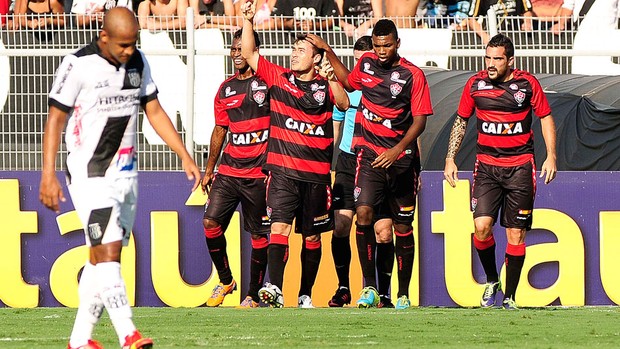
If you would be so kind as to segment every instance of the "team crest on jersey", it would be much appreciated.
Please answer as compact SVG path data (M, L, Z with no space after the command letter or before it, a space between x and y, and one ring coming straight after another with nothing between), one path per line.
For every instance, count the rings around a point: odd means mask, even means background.
M313 96L316 101L321 104L323 104L325 100L325 92L323 91L317 90L319 91L314 92Z
M130 85L135 88L139 87L141 83L141 78L139 73L134 69L130 70L129 71L127 74L129 81Z
M487 85L485 81L484 80L480 80L477 85L478 90L486 90L491 89L494 87L491 85Z
M235 95L237 92L233 90L232 90L230 86L227 86L225 90L225 97L230 97L228 96Z
M89 237L93 240L98 240L102 238L103 234L103 232L99 223L92 223L88 225L88 229Z
M371 75L374 75L374 71L371 71L370 68L370 63L364 63L364 70L363 68L364 72L365 72Z
M390 91L393 97L395 97L401 93L402 89L402 88L399 83L395 83L390 85Z
M253 98L255 102L261 106L263 105L266 96L264 92L258 91L253 94Z
M513 83L511 84L510 84L509 88L512 90L517 91L519 89L517 84Z
M516 101L518 103L518 107L519 105L520 107L525 100L526 95L525 93L521 91L517 91L514 95L515 102Z

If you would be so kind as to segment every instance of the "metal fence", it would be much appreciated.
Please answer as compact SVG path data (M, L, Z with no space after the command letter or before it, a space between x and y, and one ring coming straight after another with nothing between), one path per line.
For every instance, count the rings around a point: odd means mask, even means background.
M98 27L80 28L69 26L61 28L8 30L0 28L0 170L40 170L42 166L42 136L47 113L47 95L55 70L63 56L90 42L98 34ZM150 57L174 57L184 67L188 105L185 112L194 117L187 118L175 110L167 110L200 167L205 167L210 129L200 121L213 119L212 110L198 108L213 100L215 90L224 78L234 74L234 67L227 57L233 34L238 28L236 18L209 18L216 29L173 29L156 32L143 31L138 46ZM601 29L592 24L587 27L587 34L582 34L586 20L580 19L558 34L553 34L547 27L547 23L534 19L534 31L523 32L520 28L522 17L505 17L495 22L494 17L485 18L483 24L490 33L502 32L512 37L515 43L517 56L515 66L535 73L564 74L576 73L575 66L599 68L591 74L608 74L619 75L620 37L616 22L613 28L605 27L604 32L610 34L601 38ZM456 70L483 70L484 42L472 29L463 29L450 17L425 17L421 18L400 18L399 22L414 28L399 28L401 42L400 54L421 66L427 65ZM151 142L142 127L138 135L139 169L144 170L180 170L181 164L166 146ZM289 64L290 46L297 33L289 30L259 30L262 54L274 62L284 66ZM349 67L353 65L352 49L356 36L350 36L338 27L340 18L335 18L335 26L328 29L317 28L313 31L325 39ZM144 39L163 34L170 46L145 45ZM213 42L194 41L205 30L209 32ZM200 65L201 56L219 59L205 67ZM216 81L202 75L205 71L218 73L222 77ZM207 85L209 93L197 96L197 92L202 85ZM63 167L66 152L63 145L58 164ZM188 24L194 23L194 19L189 12ZM279 17L274 20L283 21L287 18ZM193 129L194 125L201 125L199 129Z

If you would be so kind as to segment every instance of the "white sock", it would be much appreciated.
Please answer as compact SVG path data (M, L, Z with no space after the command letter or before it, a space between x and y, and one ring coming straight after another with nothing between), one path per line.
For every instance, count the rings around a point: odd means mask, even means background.
M104 307L103 303L97 291L98 287L95 266L87 262L84 267L80 278L78 290L79 296L79 305L69 343L71 347L76 348L87 344L89 339L91 339L93 330L99 319L103 311Z
M96 264L97 275L99 283L100 295L114 327L119 338L120 345L123 346L125 341L125 337L131 335L136 329L132 320L132 313L126 293L125 285L121 275L120 262L106 262Z

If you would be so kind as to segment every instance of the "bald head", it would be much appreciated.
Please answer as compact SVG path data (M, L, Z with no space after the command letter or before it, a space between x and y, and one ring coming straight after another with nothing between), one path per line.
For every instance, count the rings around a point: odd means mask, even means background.
M114 7L105 14L103 26L98 40L98 44L102 55L110 61L118 65L127 63L136 49L136 44L138 39L139 27L134 13L130 10L124 7Z
M111 36L124 35L138 35L139 27L135 14L129 9L125 7L114 7L105 14L102 30Z

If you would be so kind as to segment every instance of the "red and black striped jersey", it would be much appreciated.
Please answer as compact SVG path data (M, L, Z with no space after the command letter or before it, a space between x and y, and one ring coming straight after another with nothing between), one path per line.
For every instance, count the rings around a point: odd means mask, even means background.
M363 55L348 77L349 84L355 89L362 91L362 97L357 111L353 145L356 150L367 149L364 153L376 156L397 145L403 138L416 116L431 115L433 111L430 96L430 90L424 73L416 66L404 58L400 58L399 65L388 68L384 68L378 61L378 57L372 51ZM419 156L417 142L413 142L402 152L394 166L408 166L413 159Z
M498 166L518 166L533 158L534 150L532 123L532 109L536 116L541 118L551 114L551 108L539 82L534 76L527 72L515 69L513 73L513 78L505 82L494 82L489 79L487 71L481 71L469 79L464 88L457 113L461 117L469 119L476 111L478 136L477 143L477 159L485 163Z
M333 149L333 134L332 113L334 105L334 98L326 79L319 76L311 81L301 81L296 79L292 71L267 61L264 57L260 56L256 73L268 84L270 93L271 121L266 163L263 167L264 172L270 171L279 172L290 178L313 183L331 183L330 169Z
M247 178L263 178L262 167L265 162L270 119L269 112L270 99L267 84L261 79L255 75L248 79L241 80L235 75L222 83L215 98L214 105L215 124L227 128L229 132L229 140L223 151L220 164L217 172L229 176Z

